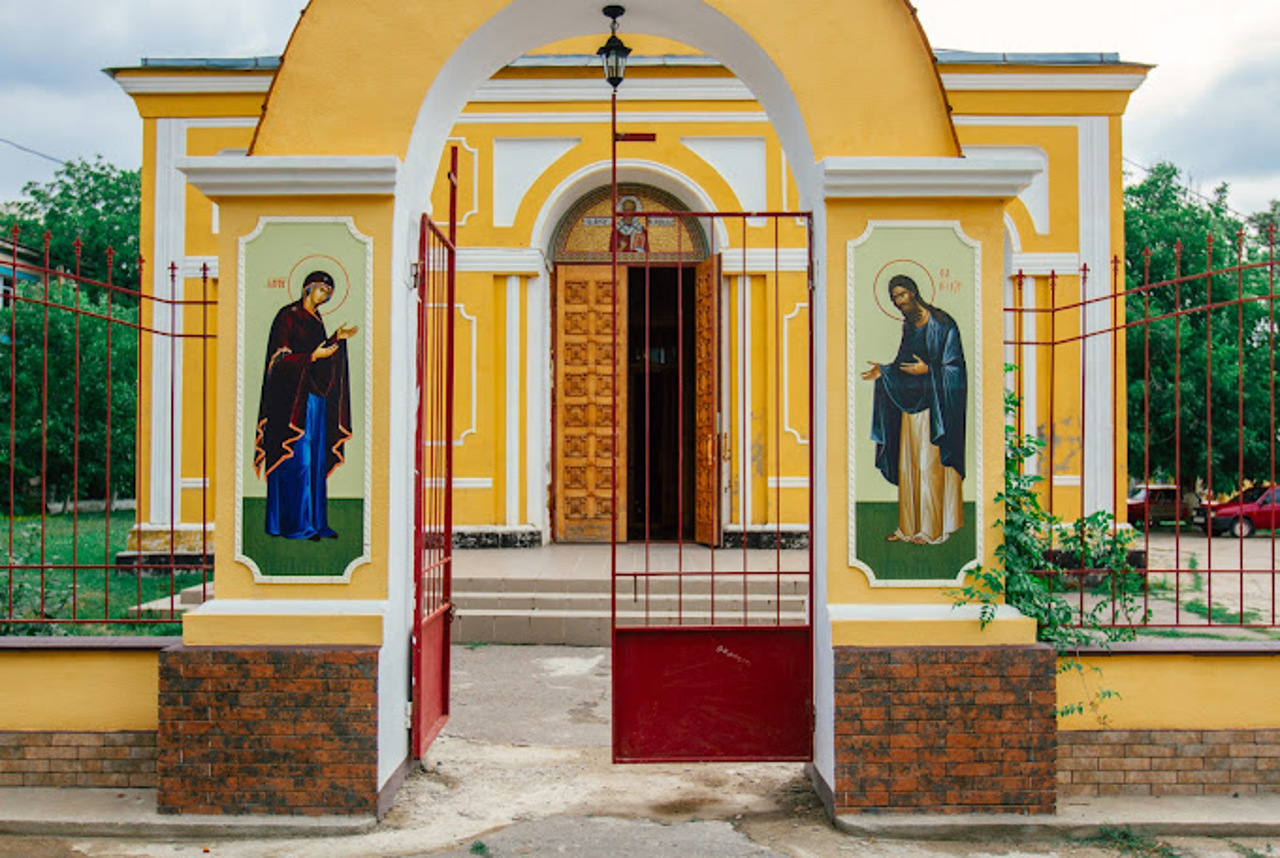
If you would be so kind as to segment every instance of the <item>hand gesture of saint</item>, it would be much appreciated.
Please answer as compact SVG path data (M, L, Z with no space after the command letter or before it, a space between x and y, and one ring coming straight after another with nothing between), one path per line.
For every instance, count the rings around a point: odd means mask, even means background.
M928 366L917 354L912 354L913 360L910 362L901 363L899 367L905 373L916 376L927 374L929 370Z
M316 347L311 356L313 362L330 357L337 352L340 342L352 338L358 331L358 327L342 324L328 340Z

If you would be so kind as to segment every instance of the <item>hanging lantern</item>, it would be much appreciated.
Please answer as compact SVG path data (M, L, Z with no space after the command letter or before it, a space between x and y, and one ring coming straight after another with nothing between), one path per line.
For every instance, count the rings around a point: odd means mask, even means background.
M603 8L603 13L611 19L611 35L603 46L598 49L597 54L601 57L605 79L615 91L624 78L627 59L631 52L630 48L625 45L617 35L618 18L625 13L624 7L617 5L610 5Z

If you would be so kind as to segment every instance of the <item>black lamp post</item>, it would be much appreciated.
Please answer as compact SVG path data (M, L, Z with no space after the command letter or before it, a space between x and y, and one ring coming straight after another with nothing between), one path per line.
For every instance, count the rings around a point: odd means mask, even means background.
M610 531L611 567L615 575L617 570L616 550L618 521L618 457L619 443L618 384L619 350L616 346L616 334L619 328L617 212L618 202L617 159L617 89L624 79L626 62L631 50L617 36L618 18L625 13L625 8L619 5L606 5L601 12L611 20L609 39L596 53L601 57L605 79L611 85L611 222L612 318L615 346L612 350L612 419L613 441L611 460L611 491L612 507Z

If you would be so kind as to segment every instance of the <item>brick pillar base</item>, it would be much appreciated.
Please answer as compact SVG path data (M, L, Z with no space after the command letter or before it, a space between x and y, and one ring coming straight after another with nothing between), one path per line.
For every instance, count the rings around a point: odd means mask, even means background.
M160 813L231 814L375 815L377 808L377 648L369 647L178 647L161 652L157 782L157 806Z
M1000 813L1054 813L1056 785L1055 654L1049 646L1032 645L979 647L840 647L835 650L836 748L834 810L836 814L867 812Z

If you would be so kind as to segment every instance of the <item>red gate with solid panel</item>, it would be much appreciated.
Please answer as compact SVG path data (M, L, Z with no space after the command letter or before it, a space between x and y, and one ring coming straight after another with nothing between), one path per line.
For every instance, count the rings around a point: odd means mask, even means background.
M693 219L707 237L707 248L640 246L640 252L614 253L615 278L626 278L628 289L613 289L615 303L627 294L628 307L615 307L615 360L626 360L626 415L615 408L612 553L613 761L809 761L812 757L813 714L812 551L813 392L811 218L802 212L626 212L629 233L643 232L635 225ZM661 508L660 494L678 507L674 514ZM624 509L626 534L615 524ZM677 229L677 243L692 230Z
M415 502L414 561L415 603L412 658L413 682L412 755L419 760L449 718L450 633L453 611L451 590L453 513L452 509L457 152L456 146L451 155L449 221L444 230L424 213L420 225L416 283L418 313L416 377L417 403L414 494Z

